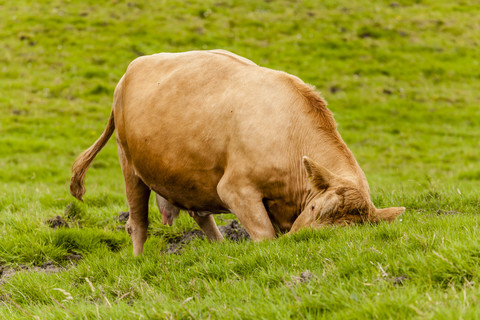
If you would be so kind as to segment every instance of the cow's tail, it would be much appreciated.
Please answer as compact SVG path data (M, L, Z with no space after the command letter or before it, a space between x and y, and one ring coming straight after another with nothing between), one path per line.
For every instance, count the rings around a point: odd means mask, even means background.
M70 193L76 198L81 201L83 201L82 198L86 190L85 191L84 181L87 170L93 161L98 152L104 147L113 133L115 128L114 118L114 114L113 109L108 120L108 123L103 133L92 146L83 152L75 161L72 166L72 177L70 181Z

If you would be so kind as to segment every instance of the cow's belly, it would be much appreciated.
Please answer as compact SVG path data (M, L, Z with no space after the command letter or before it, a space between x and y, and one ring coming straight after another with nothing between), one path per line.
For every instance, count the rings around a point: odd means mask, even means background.
M163 150L151 150L145 149L131 153L131 158L137 174L144 182L148 187L174 205L182 209L197 211L208 211L215 213L226 212L228 210L219 197L217 193L217 185L223 175L224 171L222 167L213 163L211 158L208 166L202 166L201 156L199 162L200 151L196 154L194 159L185 148L184 153L175 158L175 152L164 146ZM181 148L177 144L176 149Z

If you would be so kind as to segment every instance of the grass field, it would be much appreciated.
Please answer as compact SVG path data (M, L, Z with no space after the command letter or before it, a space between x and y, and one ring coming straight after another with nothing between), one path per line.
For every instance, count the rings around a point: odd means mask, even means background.
M480 232L479 228L480 132L480 6L476 0L318 1L80 1L10 1L0 1L0 319L189 319L347 319L476 319L480 318ZM168 241L197 226L185 213L172 227L165 227L151 198L150 235L143 257L133 258L130 239L115 216L128 209L114 139L99 154L87 176L85 202L74 201L68 191L71 164L79 153L92 144L102 132L110 112L114 87L132 59L145 54L215 48L227 49L248 58L260 65L289 72L316 86L329 103L340 133L367 175L376 207L405 206L408 210L395 223L305 231L273 241L212 243L197 239L186 244L180 254L165 254ZM60 215L70 226L53 230L46 221ZM233 216L218 216L219 225Z

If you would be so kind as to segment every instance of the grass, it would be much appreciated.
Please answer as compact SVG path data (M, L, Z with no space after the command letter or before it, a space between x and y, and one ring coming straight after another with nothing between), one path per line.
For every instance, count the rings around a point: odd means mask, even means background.
M396 1L261 1L106 1L0 1L0 160L0 269L4 273L0 282L0 317L9 319L126 318L267 319L367 318L478 319L480 241L478 228L480 163L479 143L480 125L479 6L475 0L451 1L408 0ZM115 217L127 208L114 139L106 145L87 174L85 203L76 203L67 191L71 165L76 156L100 135L108 118L114 88L129 62L139 55L223 47L262 65L294 74L317 87L328 101L342 136L367 175L376 207L407 206L406 214L392 224L306 231L267 242L213 243L198 239L186 244L181 254L165 254L167 240L196 225L185 213L171 228L164 226L151 198L151 234L143 257L133 258L130 240ZM60 214L71 227L52 230L45 221ZM33 267L47 263L53 263L61 272L33 271ZM73 266L67 256L73 252L84 257ZM297 278L308 269L313 276L303 283ZM11 268L20 271L11 276L5 276Z

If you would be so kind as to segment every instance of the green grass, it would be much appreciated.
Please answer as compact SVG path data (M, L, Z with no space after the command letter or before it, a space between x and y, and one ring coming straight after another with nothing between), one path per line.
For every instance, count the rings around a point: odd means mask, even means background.
M0 1L0 270L33 268L49 261L65 270L58 272L21 271L0 281L0 318L81 319L193 318L230 319L316 319L321 318L354 319L474 319L479 318L480 281L479 198L480 162L480 58L480 5L475 0L323 1L158 1ZM187 244L181 254L164 254L168 239L196 226L185 213L171 228L163 226L152 197L150 235L144 257L133 258L130 239L114 216L127 208L114 138L97 157L87 176L85 203L76 202L68 212L64 208L74 200L67 191L71 164L79 153L93 143L103 130L110 111L114 87L130 61L142 54L215 48L228 49L264 66L289 72L316 86L330 104L342 136L367 175L376 207L407 206L404 216L392 224L306 231L267 242L215 243L197 239ZM52 230L45 221L59 214L68 221L71 228ZM314 277L303 283L294 279L308 269ZM73 266L67 257L74 252L85 257Z

